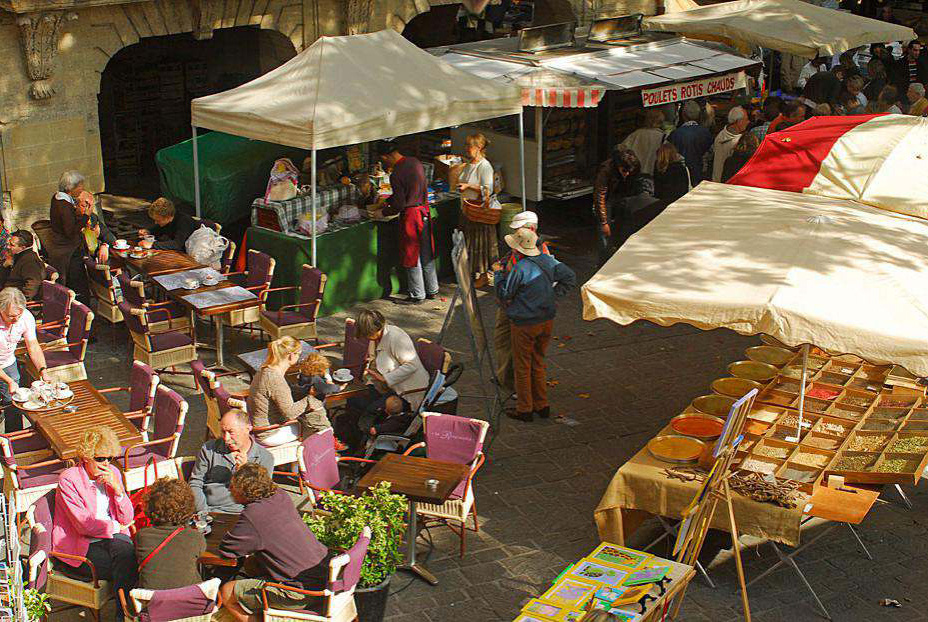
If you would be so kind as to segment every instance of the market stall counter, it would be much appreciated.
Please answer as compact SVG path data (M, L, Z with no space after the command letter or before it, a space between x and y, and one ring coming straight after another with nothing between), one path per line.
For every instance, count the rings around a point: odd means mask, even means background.
M327 315L349 308L357 303L377 299L405 290L405 271L399 268L398 219L365 220L349 225L331 225L325 232L317 236L317 266L328 278L320 315ZM310 238L296 233L285 233L258 226L251 226L247 233L248 247L268 253L276 258L275 284L298 283L302 264L311 262L312 251ZM457 193L438 193L431 205L431 211L436 250L437 268L440 277L451 273L451 233L459 224L460 202ZM275 299L272 294L267 308L276 309L279 305L297 303L296 295L291 292L283 292L291 295Z

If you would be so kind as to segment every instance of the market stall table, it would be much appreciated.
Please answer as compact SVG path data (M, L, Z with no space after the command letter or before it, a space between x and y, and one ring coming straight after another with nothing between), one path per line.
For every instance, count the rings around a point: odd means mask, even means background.
M405 284L405 271L399 267L399 223L396 219L386 221L365 219L357 223L333 228L317 235L317 266L327 277L326 289L319 315L327 315L350 308L358 303L381 298L402 291ZM275 269L275 283L299 283L302 264L312 264L311 238L295 233L286 233L259 226L257 212L253 211L252 225L247 232L247 248L271 254L278 260ZM451 252L452 244L451 235L454 229L460 226L460 199L456 193L439 193L435 202L431 203L431 219L436 250L437 270L440 277L452 274ZM275 309L284 304L298 303L298 292L269 295L268 308Z
M77 446L84 432L89 429L99 427L110 427L116 434L123 448L139 443L144 440L138 428L116 407L85 380L68 384L74 393L74 399L66 405L77 407L77 412L65 412L63 407L52 412L34 413L25 410L26 415L48 441L54 452L62 459L71 459L77 456Z
M416 557L417 524L416 507L418 502L440 505L447 501L454 489L466 478L469 471L469 465L443 462L420 457L391 454L386 455L371 468L356 485L359 490L367 490L384 481L391 483L391 492L406 496L409 501L409 517L407 529L407 557L405 569L409 570L433 585L437 585L438 581L426 568L417 562ZM431 479L437 480L437 486L429 487L426 482Z

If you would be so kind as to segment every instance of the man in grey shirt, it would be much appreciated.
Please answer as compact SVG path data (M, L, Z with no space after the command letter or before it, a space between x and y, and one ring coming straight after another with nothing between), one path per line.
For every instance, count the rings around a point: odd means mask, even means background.
M221 418L220 425L223 437L206 442L199 453L191 474L189 483L193 492L197 511L233 513L241 513L244 506L234 500L229 490L229 483L235 470L247 462L257 463L265 468L269 473L273 471L274 463L272 455L265 449L256 443L251 436L252 427L249 416L241 410L230 410Z

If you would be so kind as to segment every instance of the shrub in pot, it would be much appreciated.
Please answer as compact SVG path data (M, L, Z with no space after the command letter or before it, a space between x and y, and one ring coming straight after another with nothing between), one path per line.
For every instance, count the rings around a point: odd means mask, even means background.
M372 532L371 539L363 565L355 596L360 622L378 622L384 618L390 579L403 559L401 546L405 517L408 505L405 497L390 492L389 482L383 482L359 496L343 495L335 493L323 493L317 506L324 511L304 516L304 520L320 542L330 549L346 550L354 544L365 526L369 526Z
M34 589L26 589L23 593L24 603L28 620L31 622L39 622L45 619L48 614L51 610L51 605L49 602L49 596Z

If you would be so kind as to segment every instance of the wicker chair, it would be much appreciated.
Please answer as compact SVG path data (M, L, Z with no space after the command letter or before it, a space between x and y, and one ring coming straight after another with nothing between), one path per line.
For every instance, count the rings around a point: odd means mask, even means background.
M197 359L196 347L189 328L179 328L157 331L153 330L150 321L150 316L161 310L157 309L150 311L144 308L133 307L124 299L120 304L126 326L133 341L132 357L149 365L161 374L170 373L174 374L187 373L173 369L178 365L189 363Z
M28 516L31 530L30 553L28 560L30 585L44 586L43 591L54 601L67 604L65 609L78 607L86 609L95 622L99 622L101 610L114 595L110 582L98 578L96 568L87 558L53 551L51 534L55 504L55 492L51 491L42 496ZM63 573L63 559L67 559L88 564L91 575L88 580L74 578Z
M42 319L37 325L37 338L40 344L48 345L61 343L65 343L65 337L70 320L71 307L76 297L75 293L68 288L49 280L45 280L42 285L41 294L42 298L40 302L27 303L27 308L34 314L38 314Z
M3 464L4 492L9 501L11 514L19 514L25 512L40 498L57 487L60 474L67 466L65 462L57 458L44 437L35 430L24 430L0 435L0 460Z
M160 379L151 367L139 361L134 361L130 373L130 387L115 387L98 390L98 392L104 395L121 391L129 393L129 411L123 414L138 428L146 442L148 433L153 402Z
M347 552L332 558L329 563L329 576L326 588L321 591L304 590L281 584L268 582L265 587L272 587L303 595L320 597L322 601L318 611L312 610L289 610L269 608L266 591L262 590L263 615L264 622L289 622L297 620L311 622L350 622L356 620L358 615L354 598L354 592L360 577L361 569L371 537L371 529L365 525L358 540Z
M96 313L112 323L122 322L122 315L118 308L119 296L114 279L113 269L107 264L98 263L90 258L85 258L84 263L88 278L90 291L96 302Z
M360 379L366 371L371 340L358 337L355 321L351 318L346 318L345 323L344 341L315 346L315 350L322 350L341 347L342 351L341 367L349 369L354 377Z
M220 260L220 270L223 274L227 274L232 271L236 249L236 245L232 240L228 240L228 244Z
M149 472L153 474L152 482L162 476L177 477L175 459L179 441L184 428L188 404L180 395L168 387L162 385L157 387L152 410L153 429L149 439L126 448L122 460L123 477L127 491L137 490L145 485Z
M307 264L303 264L301 274L300 286L291 286L265 289L262 296L260 325L274 341L284 336L291 336L299 340L308 339L318 340L316 325L316 318L322 301L327 278L321 271ZM298 304L284 305L275 310L267 310L266 305L268 293L299 289L300 295Z
M220 384L218 378L223 376L240 374L236 371L220 373L207 369L203 361L195 360L190 365L199 388L203 391L207 411L206 418L205 440L222 437L219 421L222 415L232 408L245 410L245 405L243 401L233 398L229 392Z
M120 589L119 595L127 621L132 622L209 622L220 607L219 590L221 579L215 578L198 584L169 590L149 590L137 588L131 590L128 602Z
M339 465L366 464L374 464L375 460L337 455L334 444L335 438L333 429L329 428L315 433L302 441L297 461L298 472L274 471L275 475L291 476L297 479L301 492L307 499L311 505L315 506L317 494L324 492L333 492L339 494L346 494L351 491L338 489L342 481Z
M144 283L138 280L132 280L125 271L121 271L117 277L122 291L123 299L133 307L151 310L149 317L150 327L153 332L160 332L172 329L186 329L190 327L190 316L182 306L174 302L152 302L146 298Z
M229 279L234 282L239 280L242 287L255 294L259 299L263 297L263 292L269 288L271 284L276 264L276 260L267 254L250 248L247 257L247 269L243 272L230 272L226 274L230 277L241 277L237 279ZM260 306L255 306L233 311L215 317L229 326L238 327L252 323L258 322L260 318Z
M482 448L489 426L485 421L435 413L423 413L422 417L426 441L410 446L403 455L408 455L417 448L424 447L428 458L446 462L470 465L470 471L467 477L452 493L448 501L440 505L417 503L417 513L425 517L424 526L429 522L438 522L447 526L460 537L460 557L464 555L466 543L466 531L471 530L479 533L479 525L472 483L472 479L485 460ZM473 515L473 528L468 528L466 523L469 514ZM452 522L456 523L460 526L456 529Z
M87 379L87 375L84 362L91 331L94 315L89 308L77 301L73 301L71 308L71 315L66 336L66 343L62 344L56 343L43 345L48 377L51 381L68 383ZM20 360L24 365L26 373L34 379L39 379L39 373L30 357L23 355Z

